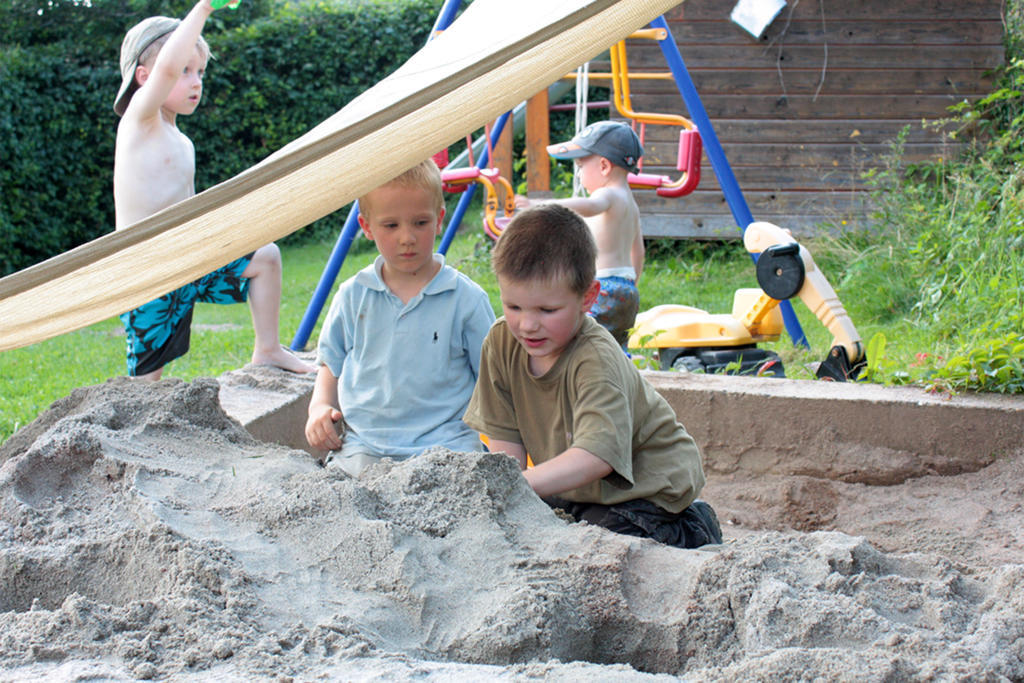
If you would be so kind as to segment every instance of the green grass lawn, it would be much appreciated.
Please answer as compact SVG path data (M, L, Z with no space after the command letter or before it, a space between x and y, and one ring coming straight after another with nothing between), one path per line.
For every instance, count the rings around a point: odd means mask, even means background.
M873 232L803 242L844 303L868 351L869 370L862 379L888 384L914 384L944 391L973 390L1024 393L1024 248L1024 171L1001 146L994 162L990 155L951 164L940 164L925 174L892 169L880 187L883 206ZM0 442L76 387L92 385L124 373L124 338L119 321L115 318L32 346L0 353ZM665 303L687 304L714 313L730 313L735 289L757 286L754 265L739 240L719 243L656 240L649 242L646 266L640 282L641 311ZM199 376L214 376L247 364L251 354L252 332L248 306L199 305L194 314L191 351L166 367L164 376L190 380ZM330 243L283 247L284 281L280 328L282 343L289 346L332 249ZM479 227L479 212L471 212L448 252L448 262L478 282L488 293L496 314L500 309L497 286L489 264L491 242ZM810 344L809 350L795 348L787 336L766 346L782 356L788 378L811 379L810 364L825 359L832 336L800 301L792 304ZM361 236L354 243L338 278L339 283L373 261L377 250ZM312 332L308 348L314 347L319 329ZM1020 146L1008 128L1007 138Z
M124 374L124 335L118 318L111 318L86 328L27 347L0 353L0 442L74 388L105 382L110 377ZM751 260L738 242L723 244L692 244L684 248L652 246L641 285L641 310L663 303L685 303L717 313L730 312L734 288L757 286ZM200 376L215 376L247 364L251 353L252 333L248 306L199 304L195 310L190 353L166 366L164 376L190 380ZM282 248L284 275L280 330L282 343L289 346L322 272L333 245L317 243ZM477 281L488 293L496 313L500 313L499 291L489 265L490 241L476 225L467 223L453 242L448 254L448 262ZM371 262L377 253L372 244L359 236L345 261L335 286ZM800 303L795 307L816 349L807 359L822 358L831 339ZM794 353L786 340L773 345L787 357ZM799 360L788 376L811 377L811 373L801 373ZM319 326L312 333L307 348L315 347Z
M114 376L125 374L125 339L120 321L115 317L82 329L31 346L0 353L0 441L6 439L18 428L28 423L55 400L68 394L73 388L101 383ZM214 376L242 366L249 361L252 349L252 327L248 305L228 305L198 304L194 314L190 352L166 366L164 376L190 380L199 376ZM331 250L331 244L310 244L283 248L284 274L280 327L282 344L290 344ZM338 282L373 260L372 244L360 239L356 250L346 259ZM314 344L318 330L311 339Z

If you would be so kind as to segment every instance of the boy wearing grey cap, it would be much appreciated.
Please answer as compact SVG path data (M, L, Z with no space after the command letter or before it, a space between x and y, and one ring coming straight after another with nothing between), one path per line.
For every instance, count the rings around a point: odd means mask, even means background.
M210 51L200 32L213 10L210 0L200 0L183 20L159 16L147 18L129 30L121 46L120 65L123 80L113 106L120 119L117 132L114 167L114 195L117 230L126 228L194 194L195 160L193 142L176 127L176 116L193 114L202 96L202 81ZM153 380L160 379L164 365L188 352L193 308L196 302L233 303L249 300L255 335L252 362L298 372L311 372L315 369L280 346L278 325L281 290L281 259L279 249L272 243L197 280L121 316L127 335L127 374Z
M559 159L574 159L588 196L547 200L530 200L524 197L516 197L516 206L525 207L542 203L557 203L575 211L583 217L590 228L597 245L597 278L602 288L589 314L608 330L624 349L639 307L639 297L636 285L644 264L644 247L638 208L628 183L628 173L636 170L643 149L634 131L625 123L614 121L599 121L585 128L570 141L547 146L548 154Z

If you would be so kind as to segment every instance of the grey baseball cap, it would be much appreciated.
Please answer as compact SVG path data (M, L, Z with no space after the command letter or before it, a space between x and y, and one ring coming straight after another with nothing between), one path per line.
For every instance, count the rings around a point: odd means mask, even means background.
M643 148L636 134L629 125L618 121L599 121L588 126L569 141L548 146L547 151L551 156L560 159L573 159L593 155L605 157L614 164L633 172L637 171L637 165L643 153Z
M181 22L177 19L163 16L152 16L137 24L128 31L122 43L120 57L120 66L122 77L122 83L115 99L113 110L121 117L124 113L128 102L138 86L135 80L135 73L139 58L144 51L157 40L163 36L174 31Z

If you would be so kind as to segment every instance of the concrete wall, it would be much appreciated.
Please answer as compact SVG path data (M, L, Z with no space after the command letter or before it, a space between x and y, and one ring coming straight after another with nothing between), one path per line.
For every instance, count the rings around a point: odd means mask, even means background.
M1024 398L993 395L940 396L917 389L803 380L766 379L651 371L645 376L670 404L703 451L707 472L723 475L738 472L804 475L853 482L886 485L929 474L953 474L979 470L998 459L1024 454ZM222 375L220 399L226 411L245 425L256 438L311 452L304 439L306 412L313 385L313 376L300 376L270 368L250 366Z

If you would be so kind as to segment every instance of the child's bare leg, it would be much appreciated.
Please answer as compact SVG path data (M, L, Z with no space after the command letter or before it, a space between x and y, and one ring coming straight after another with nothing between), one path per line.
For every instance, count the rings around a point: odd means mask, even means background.
M156 381L160 380L163 372L163 366L157 369L145 374L141 375L137 375L133 376L133 380L134 379L149 381Z
M315 372L316 368L306 363L281 346L279 338L279 310L281 297L282 267L280 252L277 246L271 243L257 250L242 276L250 279L249 284L249 300L255 336L252 364L271 365L296 373Z

